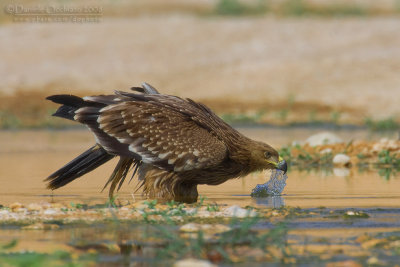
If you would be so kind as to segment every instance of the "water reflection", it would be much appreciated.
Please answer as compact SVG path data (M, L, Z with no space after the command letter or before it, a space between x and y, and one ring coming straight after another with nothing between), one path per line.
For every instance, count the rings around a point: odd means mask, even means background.
M267 196L269 197L259 198L254 198L254 200L257 205L264 206L271 208L279 208L285 206L285 201L283 196Z

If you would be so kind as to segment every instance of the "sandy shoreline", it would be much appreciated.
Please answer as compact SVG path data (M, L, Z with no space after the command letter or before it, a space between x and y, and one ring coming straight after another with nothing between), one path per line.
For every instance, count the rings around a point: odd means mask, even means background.
M268 106L274 103L284 104L289 102L318 104L341 110L352 109L361 114L378 118L399 115L398 102L400 83L398 72L400 68L400 20L395 17L350 18L303 18L299 19L266 17L216 18L205 18L187 15L171 14L140 16L129 18L104 18L102 22L95 24L4 24L0 26L0 56L3 60L0 64L1 93L12 94L18 91L41 91L46 93L91 91L98 93L108 93L115 89L127 89L144 81L149 82L165 93L201 100L223 102L235 101L247 104L248 109L252 104Z

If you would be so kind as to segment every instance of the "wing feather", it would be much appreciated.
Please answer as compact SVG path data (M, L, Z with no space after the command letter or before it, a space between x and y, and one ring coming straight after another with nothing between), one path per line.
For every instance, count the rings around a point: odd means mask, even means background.
M224 160L227 155L227 149L223 142L210 132L199 125L189 117L181 112L164 105L155 104L151 101L127 101L101 109L97 120L100 130L123 143L127 145L130 152L138 155L144 163L149 163L164 168L170 169L179 172L215 166Z

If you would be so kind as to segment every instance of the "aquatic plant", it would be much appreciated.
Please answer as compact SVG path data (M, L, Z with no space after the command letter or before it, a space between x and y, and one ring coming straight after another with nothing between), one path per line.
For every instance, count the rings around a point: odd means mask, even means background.
M378 155L378 164L386 165L399 166L400 166L400 156L396 153L392 153L388 150L382 150Z

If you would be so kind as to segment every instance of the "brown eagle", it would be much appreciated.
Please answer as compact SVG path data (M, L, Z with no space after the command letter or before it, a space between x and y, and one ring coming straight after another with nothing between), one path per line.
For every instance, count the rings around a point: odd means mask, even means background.
M52 115L73 120L85 124L95 136L96 144L47 178L49 189L57 189L100 166L118 155L119 161L104 188L111 183L109 193L111 198L117 186L120 188L130 170L133 169L133 176L137 174L146 197L190 203L196 202L198 197L197 184L218 185L230 179L244 176L252 172L267 169L279 169L286 172L287 168L286 162L280 158L277 151L267 144L249 139L231 127L204 105L189 99L183 99L175 96L161 94L153 87L144 82L142 87L133 87L131 93L118 91L113 95L100 95L80 98L72 95L54 95L46 98L56 103L63 105Z

